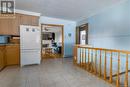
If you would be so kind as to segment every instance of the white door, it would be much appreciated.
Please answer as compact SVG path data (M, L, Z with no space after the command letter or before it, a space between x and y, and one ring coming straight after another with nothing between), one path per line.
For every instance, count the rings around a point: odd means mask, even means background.
M25 50L28 49L41 49L41 29L38 27L24 26L20 26L20 37L21 49Z

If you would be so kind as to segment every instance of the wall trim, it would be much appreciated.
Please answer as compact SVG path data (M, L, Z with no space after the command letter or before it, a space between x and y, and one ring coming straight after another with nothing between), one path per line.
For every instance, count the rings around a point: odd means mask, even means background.
M22 10L18 9L13 10L16 12L14 13L18 13L28 15L37 16L41 16L41 13L40 13L29 11ZM1 8L0 6L0 10L1 12ZM6 8L5 7L5 9L6 9Z
M23 10L15 9L16 14L17 13L29 15L36 16L41 16L41 13L34 12L28 11Z

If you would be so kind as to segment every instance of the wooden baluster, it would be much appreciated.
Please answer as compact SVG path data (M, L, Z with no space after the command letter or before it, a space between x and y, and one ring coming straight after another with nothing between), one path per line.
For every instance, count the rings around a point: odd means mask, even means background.
M85 71L87 67L86 66L86 47L85 50Z
M112 50L108 49L93 48L85 47L87 48L79 47L75 46L74 51L74 63L75 63L84 68L91 72L93 72L101 77L102 75L102 55L103 51L105 52L104 67L104 80L108 79L107 78L107 55L109 51L110 53L110 73L109 82L112 83L113 81L113 75L112 77L113 73L113 53L117 52L118 54L118 65L117 70L118 68L117 72L116 87L120 87L120 72L121 64L120 66L121 60L120 62L121 53L126 53L126 65L125 78L124 87L128 87L128 63L129 54L128 53L130 52ZM99 61L98 62L97 59L100 55ZM98 51L100 51L100 54L98 54ZM80 51L80 54L77 53ZM86 54L86 51L89 52L87 53ZM99 62L99 65L97 65L98 63ZM87 58L87 54L88 54L88 56ZM86 50L88 49L88 51ZM94 53L95 51L95 55ZM79 55L79 59L78 57Z
M105 50L105 54L104 57L105 55L104 66L104 80L106 80L106 68L107 64L106 60L107 56L107 52Z
M80 49L80 68L81 66L81 56L82 58L81 47Z
M84 51L83 54L83 58L84 70L85 68L85 48L82 50Z
M78 62L78 47L76 47L76 54L75 52L76 56L76 65Z
M83 62L84 56L84 49L82 47L82 61L81 65L82 63L81 67L83 68L84 64Z
M74 57L73 60L73 64L75 64L75 48L74 46L73 53Z
M102 70L102 50L100 50L100 57L99 70L99 75L101 78Z
M74 54L75 56L75 60L74 61L76 65L77 59L77 47L75 47L74 52L75 50Z
M110 75L109 82L112 83L112 79L113 81L112 76L112 52L109 53L111 54L110 61Z
M93 72L93 49L91 49L91 72Z
M90 58L90 49L88 49L88 67L87 65L88 72L90 67L89 65L91 64L89 64Z
M97 71L97 50L95 48L95 65L94 72L96 75Z
M83 63L84 57L84 48L82 48L82 69L84 66L84 61Z
M82 55L81 60L81 66L83 69L83 47L82 49L82 53L81 57Z
M75 45L74 50L74 54L73 52L74 56L73 63L76 64L76 59L77 59L76 55L78 54L76 52L77 50Z
M128 64L128 54L126 54L126 66L125 79L125 83L124 87L128 87L128 67L129 69Z
M116 87L120 87L120 74L119 76L120 72L120 52L118 52L118 67L117 74L117 78Z

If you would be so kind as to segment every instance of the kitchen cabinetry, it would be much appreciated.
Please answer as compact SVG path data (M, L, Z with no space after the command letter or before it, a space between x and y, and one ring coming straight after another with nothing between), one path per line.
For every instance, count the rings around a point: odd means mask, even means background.
M20 17L20 24L23 25L32 25L31 22L31 16L27 15L25 15L21 14Z
M39 17L35 16L31 16L31 25L36 26L40 25L39 24Z
M0 19L0 35L19 35L19 26L22 25L29 25L38 26L39 24L39 17L38 16L34 16L22 14L17 14L19 13L16 14L14 19L10 19L4 18L6 19Z
M0 70L2 70L5 66L5 46L0 46Z
M19 65L20 61L20 45L18 44L14 44L16 45L7 45L6 48L6 63L7 67L9 65Z
M25 15L21 15L20 22L21 25L29 25L38 26L39 24L39 17L35 16Z
M9 19L9 26L8 24L9 28L9 32L10 34L8 35L19 35L19 31L20 19L20 14L16 14L15 17L15 19Z
M7 19L0 19L0 33L1 35L8 34L9 34L9 25L8 27L9 23L9 20Z
M12 44L8 45L1 45L0 48L0 72L5 66L14 65L19 65L20 63L20 45L18 44Z

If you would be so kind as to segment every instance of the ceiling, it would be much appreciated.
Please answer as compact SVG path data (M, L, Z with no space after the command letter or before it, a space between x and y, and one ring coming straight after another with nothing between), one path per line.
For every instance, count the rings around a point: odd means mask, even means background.
M126 1L124 0L15 0L16 2L16 9L25 10L29 11L38 12L42 14L42 16L44 16L58 18L69 20L78 21L84 18L90 17L91 16L99 12L104 9L109 7L115 4L120 2L121 1Z

